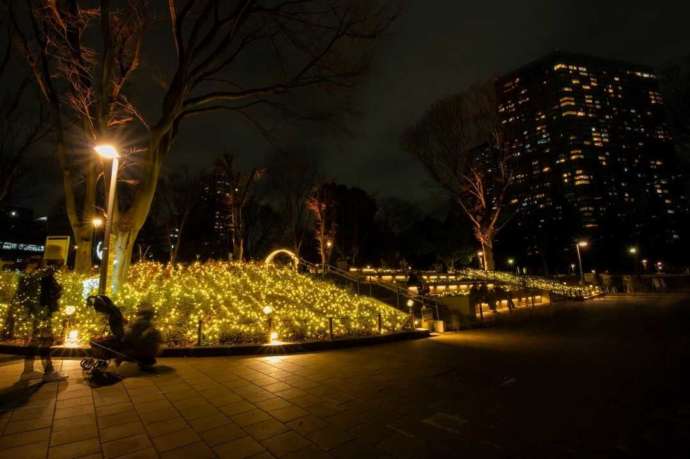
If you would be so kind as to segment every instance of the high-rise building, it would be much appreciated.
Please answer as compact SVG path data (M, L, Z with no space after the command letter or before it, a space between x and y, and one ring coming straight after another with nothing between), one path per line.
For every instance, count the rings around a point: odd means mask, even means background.
M625 227L634 242L653 232L670 241L679 238L673 222L677 207L677 198L672 191L673 173L670 169L675 154L657 78L652 68L577 54L556 52L497 79L496 86L504 144L515 163L513 208L519 226L537 239L555 228L570 229L574 236L604 237Z
M227 258L230 248L230 242L229 238L230 228L228 197L231 190L231 183L221 166L216 164L211 171L204 179L202 186L201 216L203 232L203 252L204 257Z

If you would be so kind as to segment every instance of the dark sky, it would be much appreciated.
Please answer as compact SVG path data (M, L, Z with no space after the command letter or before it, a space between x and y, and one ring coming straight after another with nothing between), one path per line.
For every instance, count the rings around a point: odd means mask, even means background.
M341 183L359 186L379 196L396 196L419 202L436 201L438 197L422 169L399 146L399 137L403 129L416 120L434 100L462 90L472 82L505 73L555 49L566 50L654 65L661 64L671 59L690 54L690 35L687 31L687 19L690 15L690 2L659 0L596 1L592 0L504 0L482 1L440 0L409 0L404 13L385 39L377 43L371 76L357 91L356 99L361 115L348 123L354 136L319 135L320 129L313 127L293 130L285 141L317 152L326 175ZM187 164L199 168L208 166L214 157L228 147L240 153L245 163L259 162L270 148L264 139L246 123L235 117L220 115L195 120L184 126L168 167L180 167Z

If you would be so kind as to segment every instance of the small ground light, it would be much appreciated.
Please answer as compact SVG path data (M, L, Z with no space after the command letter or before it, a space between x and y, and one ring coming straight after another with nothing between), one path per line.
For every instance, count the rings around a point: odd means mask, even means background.
M79 334L78 330L71 330L68 332L67 341L67 345L72 347L77 345L78 343Z

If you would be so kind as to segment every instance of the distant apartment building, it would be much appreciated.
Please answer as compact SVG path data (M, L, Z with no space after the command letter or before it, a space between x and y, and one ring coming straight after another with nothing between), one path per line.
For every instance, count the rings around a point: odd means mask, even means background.
M515 163L513 208L518 224L529 234L564 226L580 237L614 232L624 225L633 238L652 230L670 241L679 238L674 222L679 200L673 192L673 145L665 117L664 103L654 71L648 67L576 54L556 52L497 79L496 86L504 144Z
M215 165L202 183L201 210L203 247L204 257L226 258L231 249L229 240L230 226L228 200L231 184L223 169L219 165Z

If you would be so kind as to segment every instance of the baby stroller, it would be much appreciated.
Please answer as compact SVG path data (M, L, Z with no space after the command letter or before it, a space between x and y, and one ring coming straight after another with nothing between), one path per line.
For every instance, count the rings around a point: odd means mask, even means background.
M151 310L143 309L138 312L136 321L126 335L124 327L126 320L117 306L106 295L90 296L86 302L93 306L96 311L107 316L111 335L99 338L95 338L90 341L91 357L83 359L80 364L82 369L88 373L92 378L102 378L111 359L115 359L117 365L124 361L137 363L141 369L150 369L156 362L155 356L158 351L157 339L155 345L144 348L136 345L141 342L141 338L136 340L130 337L142 334L136 332L143 326L149 325L153 314Z

